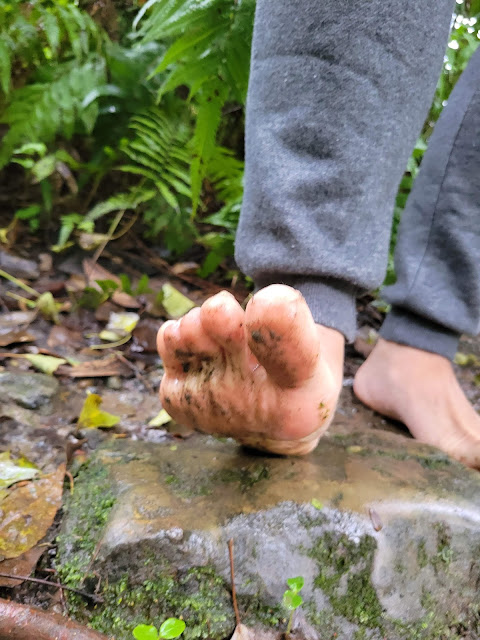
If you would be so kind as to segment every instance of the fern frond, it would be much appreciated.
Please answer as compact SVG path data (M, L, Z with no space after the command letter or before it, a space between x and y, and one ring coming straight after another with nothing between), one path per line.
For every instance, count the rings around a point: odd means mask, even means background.
M172 42L154 73L167 73L158 95L159 99L180 85L187 85L190 90L189 97L193 102L193 111L196 121L194 134L191 144L193 156L191 167L192 201L192 217L199 206L201 190L207 167L214 153L217 133L226 100L233 100L244 104L248 82L250 48L255 4L255 0L158 0L149 4L149 12L142 9L138 16L143 22L140 32L144 42L161 39Z
M92 222L109 213L122 210L135 209L141 204L153 199L156 194L155 190L136 187L126 193L116 194L92 208L85 217L85 221Z
M213 154L215 148L216 134L220 123L222 107L225 101L226 89L219 90L213 89L212 91L203 93L199 101L195 130L191 145L193 153L193 159L191 165L192 193L192 215L195 215L200 201L200 196L203 180L206 174L206 168Z
M159 194L168 205L178 211L181 207L178 195L191 199L190 177L187 170L190 157L185 148L188 138L188 130L180 125L178 121L169 117L161 109L155 107L132 117L129 127L136 136L123 145L122 150L131 162L118 167L122 171L141 176L154 185Z
M82 107L83 99L94 87L103 85L106 80L106 70L103 58L92 58L79 67L69 62L58 66L56 79L51 82L31 84L15 91L11 101L0 121L9 125L9 129L2 141L0 152L0 169L8 162L15 148L26 142L47 143L53 140L57 134L69 139L73 134L76 126L81 124L88 134L92 131L98 112L97 104L91 104L86 108Z

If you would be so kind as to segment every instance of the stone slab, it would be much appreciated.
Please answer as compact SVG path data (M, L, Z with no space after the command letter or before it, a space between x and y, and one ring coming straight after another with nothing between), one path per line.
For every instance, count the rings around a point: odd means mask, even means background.
M61 577L73 585L79 577L101 576L107 605L77 615L104 631L116 633L119 640L129 636L133 624L182 615L187 623L186 637L227 638L235 626L230 595L230 575L227 540L234 539L236 586L245 621L282 632L287 614L280 605L287 578L301 575L305 578L304 602L297 616L297 636L312 638L387 638L394 640L419 638L478 638L480 633L480 475L461 466L436 450L393 433L369 430L356 433L326 435L315 452L303 458L268 457L244 450L232 442L200 437L171 446L119 441L99 449L87 468L79 474L59 544Z

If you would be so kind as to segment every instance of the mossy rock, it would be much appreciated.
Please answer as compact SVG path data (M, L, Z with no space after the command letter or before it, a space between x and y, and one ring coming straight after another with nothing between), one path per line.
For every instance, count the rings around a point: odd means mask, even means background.
M313 638L410 640L477 637L480 630L477 585L480 580L480 479L451 460L442 465L429 463L429 454L438 460L438 453L393 435L369 434L326 438L315 453L300 459L260 456L211 438L199 438L173 446L117 442L98 450L78 474L59 540L58 567L63 582L89 589L99 588L105 603L91 606L75 595L70 602L71 614L95 628L126 640L137 623L160 624L167 616L183 617L187 625L183 638L229 638L235 626L227 542L234 538L236 587L243 621L258 628L284 632L288 613L280 606L287 577L304 576L303 604L296 618L301 633Z

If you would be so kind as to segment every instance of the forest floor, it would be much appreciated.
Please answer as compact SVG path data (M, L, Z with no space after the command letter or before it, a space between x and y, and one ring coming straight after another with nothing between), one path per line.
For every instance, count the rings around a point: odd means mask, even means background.
M129 234L121 241L108 246L97 256L74 247L68 254L54 254L34 239L14 248L0 250L0 422L0 597L64 613L63 590L5 576L20 575L55 582L55 537L62 519L62 495L74 490L76 472L101 441L111 438L180 443L196 436L190 429L172 422L159 405L158 391L163 369L156 351L156 332L163 321L177 317L225 287L242 303L250 295L242 277L235 275L226 286L214 277L204 280L195 275L199 265L194 256L180 262L167 261L158 250ZM355 344L347 347L344 388L333 430L354 431L359 425L405 433L403 427L387 421L361 406L352 393L353 376L372 346L383 317L377 298L367 295L358 302L359 331ZM460 383L475 408L480 411L480 339L463 338L455 367ZM36 485L35 499L31 499L31 483Z

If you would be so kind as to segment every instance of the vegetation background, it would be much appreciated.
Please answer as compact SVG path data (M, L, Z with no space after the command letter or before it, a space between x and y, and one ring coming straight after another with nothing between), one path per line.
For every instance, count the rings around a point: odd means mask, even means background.
M220 280L231 275L233 242L242 200L244 108L248 81L250 49L255 0L76 0L0 0L0 215L0 242L11 247L27 231L41 236L42 241L59 253L78 243L84 250L93 250L108 238L115 239L132 229L160 247L164 257L192 254L201 256L200 276L216 275ZM433 127L455 83L480 40L480 0L457 0L457 11L433 105L400 186L395 209L392 243L393 248L399 219ZM391 260L387 279L394 277Z

